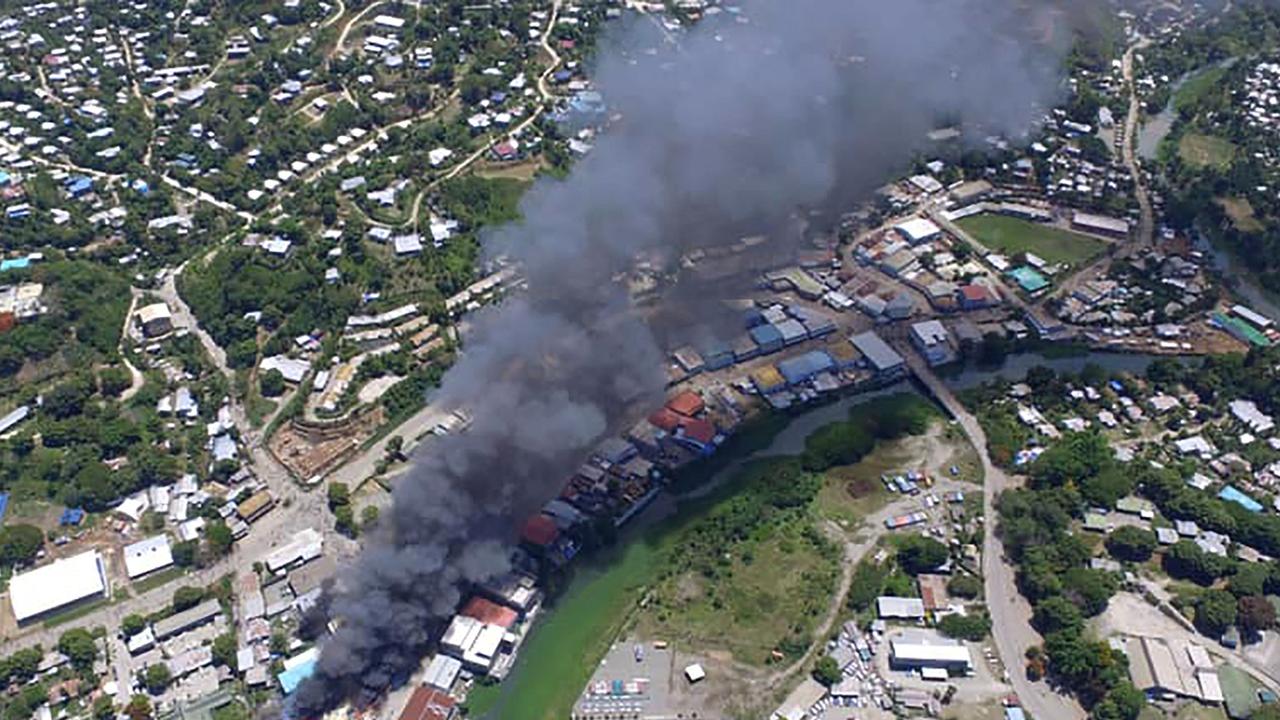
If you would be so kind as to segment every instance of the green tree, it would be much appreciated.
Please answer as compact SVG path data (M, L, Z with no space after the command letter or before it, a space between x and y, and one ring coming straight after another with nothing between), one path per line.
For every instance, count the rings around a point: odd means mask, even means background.
M924 573L935 569L947 561L949 554L946 546L936 540L920 534L904 536L898 544L897 557L898 564L906 572L913 575Z
M0 564L8 565L25 564L33 561L43 545L44 536L40 528L27 524L13 524L0 527Z
M147 688L153 695L157 695L163 692L168 686L172 679L171 674L167 666L163 663L156 663L148 667L144 673L144 683Z
M945 636L973 641L980 641L986 637L991 628L991 622L989 617L985 613L968 615L952 614L945 616L938 624L939 629Z
M237 649L237 642L234 633L228 632L214 639L211 650L214 663L228 667L235 670L237 665L236 659Z
M82 671L91 669L98 656L98 647L94 637L89 631L83 628L76 628L64 632L60 637L58 643L58 650L69 659L73 666Z
M1118 591L1118 584L1114 576L1110 573L1082 567L1075 567L1066 571L1063 577L1063 594L1076 603L1086 616L1093 616L1105 611L1111 597Z
M261 394L265 397L277 397L283 394L285 390L285 379L283 375L279 370L272 368L261 375L259 379Z
M194 607L204 600L205 596L205 592L202 588L190 586L183 586L174 591L172 599L172 607L174 612L179 612Z
M137 614L130 614L121 620L121 630L125 636L130 637L136 635L144 630L146 626L146 619Z
M1091 717L1097 720L1135 720L1146 704L1146 696L1130 682L1121 682L1110 689L1102 699L1092 708Z
M378 521L380 513L379 508L375 505L368 505L361 511L361 527L367 529L372 528Z
M199 546L198 542L193 540L176 543L172 546L172 554L175 564L179 567L192 567L197 563Z
M94 720L114 720L116 716L114 703L111 697L105 694L98 697L93 703L92 712Z
M233 533L223 520L219 519L209 523L205 530L205 541L213 557L220 558L225 556L230 552L235 540Z
M151 703L147 696L140 694L136 694L131 697L129 702L125 709L125 714L132 720L151 720L153 717L153 711Z
M841 670L836 660L829 655L824 655L816 662L812 674L815 680L828 687L832 686L840 681L842 676Z
M353 508L349 505L342 505L337 508L334 513L335 517L335 528L344 535L354 538L358 535L359 527L355 522Z
M1134 526L1124 525L1113 532L1107 537L1106 545L1109 552L1118 559L1135 562L1143 562L1150 558L1157 545L1156 536L1150 531Z
M1195 620L1197 627L1207 634L1214 636L1219 635L1235 624L1237 620L1237 600L1229 593L1224 591L1211 589L1204 592L1196 604Z
M340 507L350 505L350 492L348 487L345 483L337 482L331 482L327 490L328 504L331 511L335 511Z
M1062 630L1078 632L1083 626L1083 616L1077 606L1065 597L1055 596L1046 599L1036 604L1034 615L1034 624L1044 635Z
M982 593L982 584L980 580L972 575L962 574L957 574L950 579L947 585L948 592L954 596L969 599L977 598Z

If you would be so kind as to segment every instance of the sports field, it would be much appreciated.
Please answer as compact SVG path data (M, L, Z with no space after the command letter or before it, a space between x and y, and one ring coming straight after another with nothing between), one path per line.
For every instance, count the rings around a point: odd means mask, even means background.
M993 251L1008 255L1030 252L1051 263L1062 263L1077 265L1102 252L1107 244L1098 239L1052 226L1000 215L982 214L958 220L957 224L985 247Z
M1234 144L1227 140L1212 136L1193 133L1186 133L1179 141L1178 152L1181 159L1188 164L1199 167L1213 167L1219 169L1225 169L1230 166L1235 156L1237 148Z

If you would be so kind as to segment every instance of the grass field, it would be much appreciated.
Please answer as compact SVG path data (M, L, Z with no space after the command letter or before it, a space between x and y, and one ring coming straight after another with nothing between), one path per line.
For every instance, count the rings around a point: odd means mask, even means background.
M993 251L1010 255L1031 252L1051 263L1062 263L1077 265L1102 252L1106 246L1105 242L1085 235L1042 224L1004 216L984 214L961 219L956 223L981 244Z
M1224 67L1213 67L1190 78L1178 89L1173 98L1174 107L1180 111L1185 108L1191 108L1198 104L1203 96L1212 91L1217 87L1228 69Z
M639 636L666 639L683 648L730 653L735 661L760 667L767 662L771 651L780 648L789 637L809 637L836 587L840 550L816 529L813 516L806 514L781 526L761 525L749 537L724 548L724 560L715 579L709 579L692 570L666 579L655 586L648 606L638 614ZM754 465L749 472L771 472L768 462Z
M1220 197L1215 200L1223 209L1235 227L1242 232L1257 233L1264 231L1266 226L1256 217L1253 207L1246 198L1236 198Z
M1219 169L1224 169L1230 166L1234 159L1237 147L1229 141L1217 137L1193 133L1187 133L1181 137L1178 147L1179 157L1188 164L1199 167L1213 167Z

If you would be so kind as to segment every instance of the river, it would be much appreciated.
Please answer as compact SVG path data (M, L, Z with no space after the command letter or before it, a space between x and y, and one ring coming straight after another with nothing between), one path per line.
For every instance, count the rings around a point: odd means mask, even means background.
M1180 88L1193 79L1203 74L1218 68L1228 68L1235 62L1236 58L1228 58L1213 65L1188 72L1176 80L1171 86L1169 99L1160 113L1147 119L1139 129L1136 147L1137 154L1143 160L1153 160L1157 158L1160 144L1171 130L1177 118L1175 99Z
M770 456L800 454L809 435L821 427L847 418L850 410L876 397L901 392L920 392L914 384L904 381L875 391L853 395L797 413L765 446L732 461L699 487L677 498L665 493L626 527L616 548L582 564L552 605L543 611L510 676L497 688L479 688L478 694L490 695L480 704L488 720L520 720L546 717L547 709L562 706L578 694L593 670L589 656L602 635L615 636L657 559L659 540L708 505L699 501L732 478L748 461ZM1157 356L1151 355L1090 352L1070 357L1046 357L1036 354L1012 355L997 368L964 369L943 380L958 391L998 377L1016 381L1037 365L1076 373L1090 362L1112 371L1141 373Z

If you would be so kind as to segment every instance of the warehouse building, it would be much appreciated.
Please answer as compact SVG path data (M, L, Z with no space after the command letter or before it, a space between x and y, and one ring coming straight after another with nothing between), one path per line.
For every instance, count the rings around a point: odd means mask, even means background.
M9 595L14 614L20 624L52 612L86 600L108 597L108 585L104 562L96 550L59 560L31 571L14 576L9 583Z
M1081 231L1121 238L1128 235L1131 223L1127 220L1077 211L1072 216L1072 227Z
M906 240L914 246L935 239L943 233L940 228L930 220L922 218L915 218L893 226L895 230Z
M904 636L890 641L890 666L898 670L914 670L941 669L953 675L964 675L972 672L973 666L969 649L961 643L938 638Z

